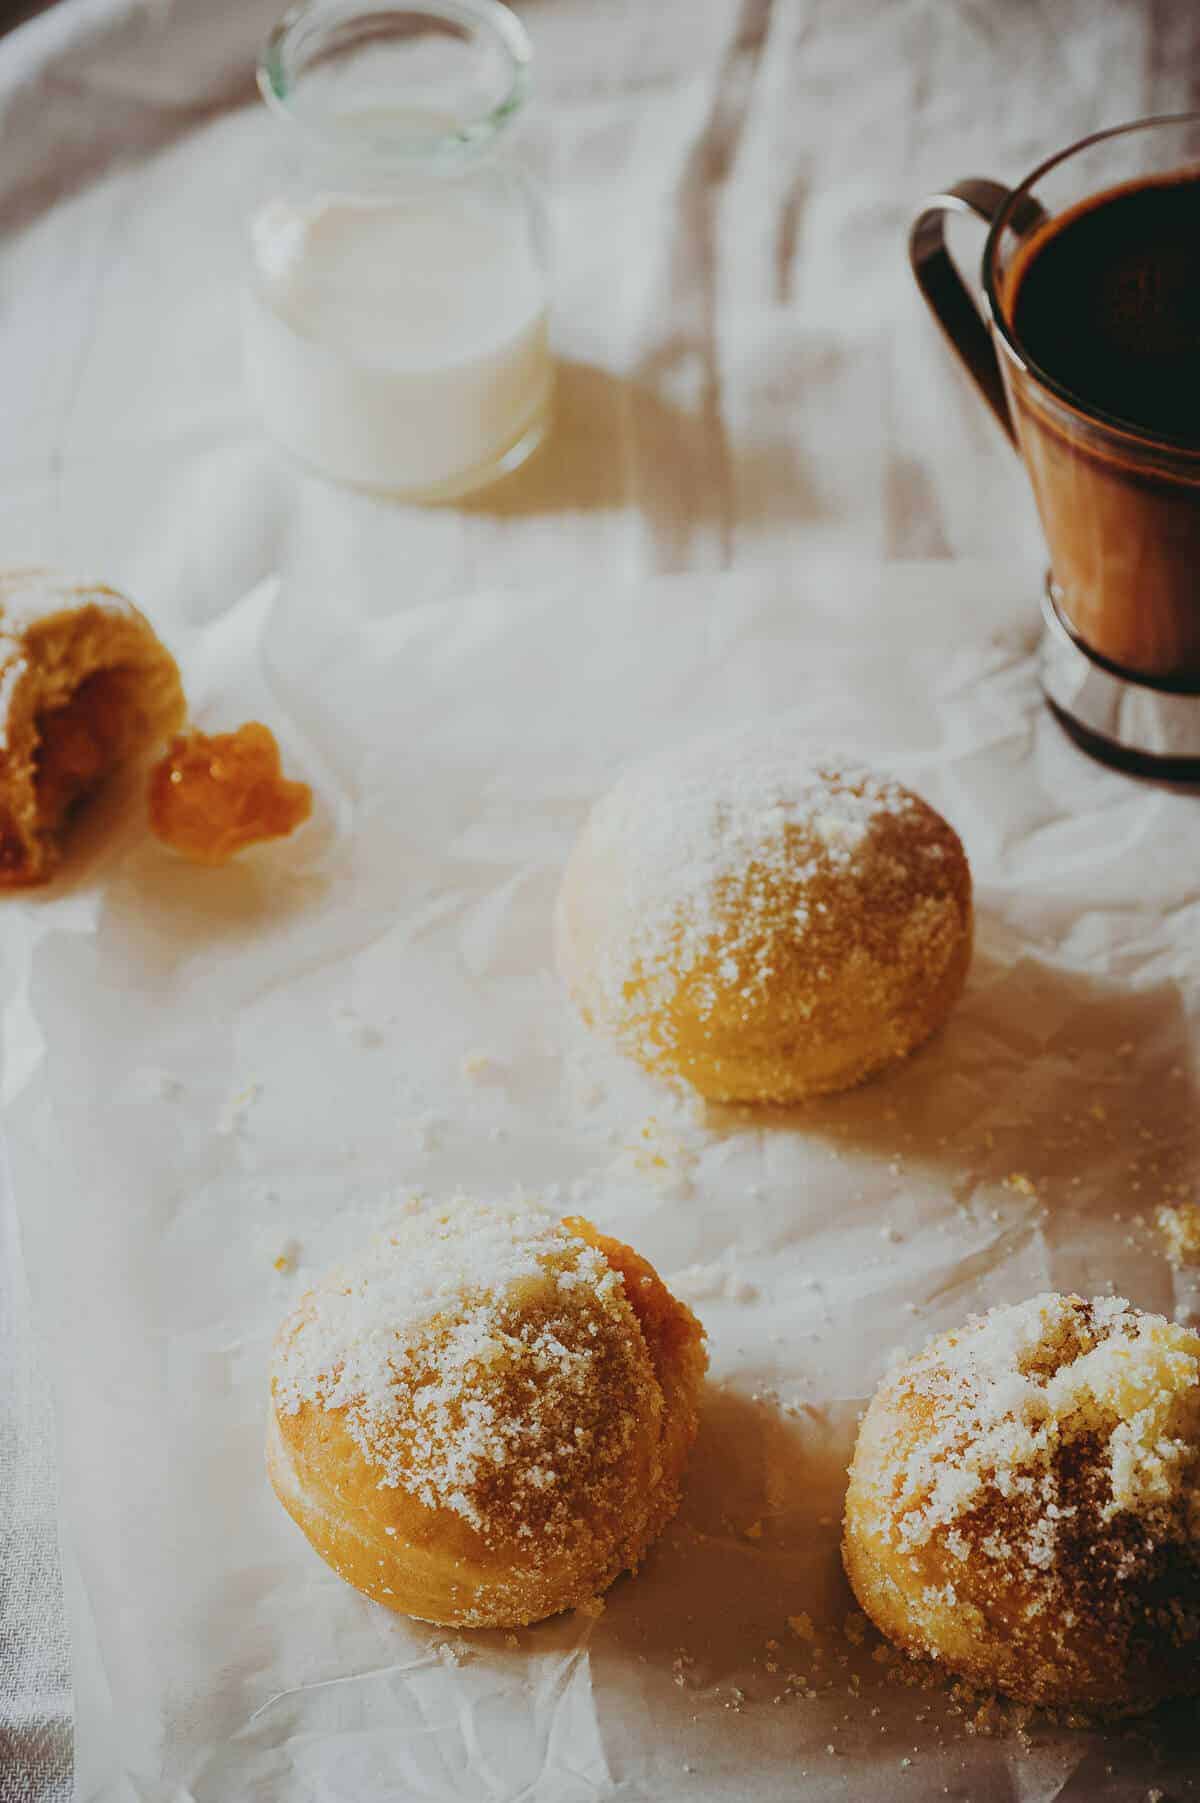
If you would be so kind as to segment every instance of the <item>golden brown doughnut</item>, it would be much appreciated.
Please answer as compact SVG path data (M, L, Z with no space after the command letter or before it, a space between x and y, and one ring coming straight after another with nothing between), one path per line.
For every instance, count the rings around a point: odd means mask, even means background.
M73 810L118 764L164 739L183 720L185 704L177 666L141 612L123 596L101 585L75 586L40 568L0 571L0 888L45 881L59 861L62 833Z
M464 1200L410 1215L355 1263L329 1273L306 1295L279 1331L274 1356L266 1464L278 1498L324 1559L349 1583L389 1608L446 1626L519 1626L587 1602L638 1561L677 1508L683 1468L696 1430L698 1394L706 1362L701 1326L638 1255L581 1221L562 1221L529 1202L492 1207Z
M1143 1710L1168 1697L1200 1693L1200 1335L1120 1300L1047 1294L973 1319L961 1331L944 1334L884 1381L863 1417L850 1474L842 1545L845 1567L860 1605L883 1633L912 1655L938 1660L948 1671L1027 1703L1121 1713Z
M566 868L555 913L558 968L586 1021L610 1032L626 1052L653 1071L683 1078L713 1101L786 1102L851 1086L912 1050L940 1026L964 984L972 938L971 883L965 855L955 831L928 804L896 782L835 755L813 755L797 732L784 725L714 734L630 770L594 808Z

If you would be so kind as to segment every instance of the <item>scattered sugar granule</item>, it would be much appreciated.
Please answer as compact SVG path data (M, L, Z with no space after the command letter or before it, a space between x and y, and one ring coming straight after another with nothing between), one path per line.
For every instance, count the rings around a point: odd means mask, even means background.
M1166 1254L1170 1263L1177 1268L1200 1267L1200 1205L1193 1203L1181 1203L1174 1206L1163 1206L1157 1211L1156 1222L1166 1244Z
M649 1179L656 1191L685 1200L691 1193L691 1177L698 1158L695 1151L677 1134L662 1126L656 1117L650 1117L640 1128L633 1143L618 1141L620 1148L610 1167L614 1175L632 1172Z
M1018 1193L1028 1196L1037 1196L1036 1188L1030 1176L1023 1172L1012 1172L1005 1178L1005 1187Z
M217 1122L217 1134L224 1136L236 1135L243 1129L250 1111L262 1095L262 1085L257 1082L250 1082L240 1091L229 1098L223 1106Z
M809 1642L816 1642L816 1632L811 1619L807 1612L801 1612L787 1617L787 1624L792 1633L799 1639Z

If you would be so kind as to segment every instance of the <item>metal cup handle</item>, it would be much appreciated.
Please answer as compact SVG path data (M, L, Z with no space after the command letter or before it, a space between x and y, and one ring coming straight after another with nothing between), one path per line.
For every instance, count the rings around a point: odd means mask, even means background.
M945 242L944 221L947 213L971 214L990 226L1011 197L1011 191L992 181L974 177L930 197L912 227L908 248L914 276L931 311L1014 447L1017 441L989 328L952 259ZM1022 234L1046 218L1041 206L1026 194L1011 213L1011 225Z

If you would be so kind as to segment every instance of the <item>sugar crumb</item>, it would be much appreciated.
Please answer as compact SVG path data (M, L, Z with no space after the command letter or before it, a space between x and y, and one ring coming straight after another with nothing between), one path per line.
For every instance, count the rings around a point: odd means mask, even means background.
M301 1249L300 1243L294 1239L288 1239L283 1244L272 1261L274 1270L282 1274L289 1274L295 1270L300 1257Z
M744 1277L726 1262L718 1260L706 1265L698 1264L686 1267L670 1276L669 1287L682 1299L691 1302L725 1299L745 1303L757 1300L760 1294L759 1287Z

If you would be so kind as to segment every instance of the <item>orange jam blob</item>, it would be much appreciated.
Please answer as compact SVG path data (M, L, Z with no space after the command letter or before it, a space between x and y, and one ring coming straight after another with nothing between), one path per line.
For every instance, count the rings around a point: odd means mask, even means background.
M156 836L194 862L222 865L241 849L254 842L285 836L309 817L313 805L310 786L283 778L279 749L271 731L260 722L249 722L232 733L209 735L196 731L175 738L164 757L152 770L149 787L149 821Z

